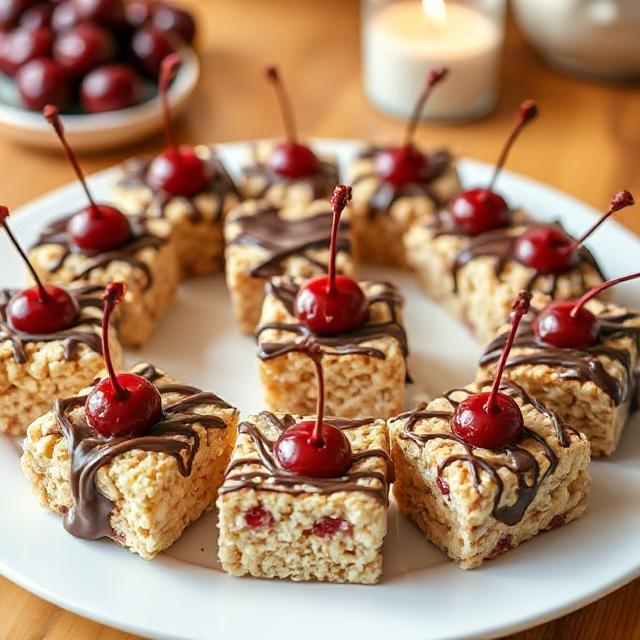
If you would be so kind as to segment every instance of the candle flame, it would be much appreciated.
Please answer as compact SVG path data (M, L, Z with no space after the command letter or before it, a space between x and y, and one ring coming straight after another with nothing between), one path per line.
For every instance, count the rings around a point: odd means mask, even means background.
M446 8L444 0L422 0L422 4L423 10L428 18L433 22L439 26L445 25L446 19Z

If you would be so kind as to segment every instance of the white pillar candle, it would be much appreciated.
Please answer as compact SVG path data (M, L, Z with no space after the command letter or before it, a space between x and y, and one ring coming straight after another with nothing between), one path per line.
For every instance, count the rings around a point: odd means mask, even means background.
M374 1L369 14L365 16L363 43L364 84L368 96L374 104L384 111L403 117L409 116L418 95L423 88L428 70L435 65L445 65L451 70L448 78L433 93L425 110L425 117L439 119L467 119L483 115L494 106L497 95L499 62L503 39L503 27L500 10L497 18L492 18L469 5L439 0L404 0L386 4Z

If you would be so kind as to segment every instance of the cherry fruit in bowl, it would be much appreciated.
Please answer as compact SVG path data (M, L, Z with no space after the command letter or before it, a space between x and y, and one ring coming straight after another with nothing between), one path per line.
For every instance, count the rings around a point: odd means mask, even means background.
M166 5L159 3L153 8L152 13L151 23L154 28L162 32L177 34L186 44L191 44L195 38L196 32L196 26L192 15L186 11L175 7Z
M64 0L56 5L53 9L50 22L51 26L56 33L60 33L80 23L81 19L77 8L75 4L74 0Z
M80 93L81 104L88 113L98 113L123 109L137 104L140 100L142 93L142 81L132 68L123 64L109 64L97 68L86 75L81 84Z
M49 56L53 41L53 33L48 27L33 29L21 28L3 36L0 48L0 69L12 77L24 64L34 59Z
M19 26L28 29L35 29L43 27L49 27L51 24L51 18L54 7L51 3L43 2L30 6L21 16L19 22Z
M113 27L122 27L125 23L125 6L123 0L73 0L79 16L81 20L102 24Z
M12 28L16 24L23 13L28 8L31 3L31 0L2 0L0 3L0 30L5 31Z
M117 49L115 40L109 31L99 26L89 23L82 23L64 32L56 38L53 48L54 59L70 72L76 75L82 75L97 67L113 60L116 54Z
M162 60L168 55L174 52L174 46L169 36L165 33L157 29L149 27L145 27L137 31L134 35L131 42L131 48L138 63L145 73L153 78L157 77L161 66Z
M147 432L162 419L163 414L161 397L156 387L144 377L131 373L116 373L111 358L108 338L110 325L110 318L116 305L120 303L125 291L124 283L112 282L105 289L103 298L104 306L102 325L102 339L103 355L108 375L97 384L88 395L85 404L86 418L88 425L105 437L121 437L142 435Z
M71 79L66 71L56 61L49 58L39 58L29 62L20 68L15 77L16 87L22 104L26 107L33 110L41 110L48 104L54 104L63 110L69 107L72 101L72 94Z

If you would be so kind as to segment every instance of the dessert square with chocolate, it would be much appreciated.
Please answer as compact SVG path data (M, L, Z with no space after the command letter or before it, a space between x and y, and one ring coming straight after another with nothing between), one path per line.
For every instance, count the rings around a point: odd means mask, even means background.
M87 539L109 538L145 558L152 558L175 542L186 527L213 506L235 441L238 411L216 395L177 381L149 364L139 364L126 374L118 374L119 383L128 385L128 396L119 404L111 396L112 408L105 413L115 419L107 423L90 426L88 397L102 386L103 397L91 401L104 402L110 380L106 379L73 395L56 400L52 411L30 424L24 444L22 467L30 486L41 505L63 516L65 529L73 535ZM146 405L122 407L122 403L146 401L149 391L159 394L161 406L156 417ZM134 433L118 434L130 420L137 420Z
M314 468L293 471L282 468L277 449L287 431L292 434L310 420L285 414L263 412L238 425L239 436L217 502L219 517L219 555L224 571L236 576L249 575L264 578L286 578L298 581L313 580L370 584L379 581L382 569L382 547L387 528L388 490L393 478L393 467L389 457L388 437L384 421L375 419L351 420L327 418L334 431L333 436L325 432L325 443L332 443L334 437L348 439L349 457L344 467L332 477L314 477Z
M332 210L328 201L318 200L306 204L284 207L275 206L264 200L244 202L228 215L225 223L226 257L226 277L236 318L241 330L246 333L253 333L259 320L267 279L272 276L285 274L305 279L327 272L330 254L329 247L332 224ZM348 218L346 214L340 226L341 234L337 241L336 267L340 273L351 275L353 271Z

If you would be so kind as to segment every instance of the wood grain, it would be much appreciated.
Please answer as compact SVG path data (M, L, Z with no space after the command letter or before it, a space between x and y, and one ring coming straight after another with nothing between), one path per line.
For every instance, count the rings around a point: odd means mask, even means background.
M307 135L385 140L400 138L402 123L375 112L366 102L360 83L358 2L342 0L182 0L198 14L202 31L199 40L205 71L197 97L178 127L181 140L210 143L280 134L280 123L273 99L261 76L261 67L267 62L279 62L294 98L300 129ZM640 91L637 86L613 86L569 79L547 68L510 24L503 73L502 94L496 111L478 123L458 125L431 125L420 127L420 142L450 145L461 153L487 161L494 161L520 99L533 96L540 103L541 117L516 147L508 167L560 188L602 209L614 192L624 187L640 195ZM66 612L30 594L6 580L0 578L0 639L37 640L131 640L135 638ZM640 581L635 581L612 595L569 616L515 636L516 640L627 640L640 637ZM12 208L71 180L71 172L59 155L38 153L0 141L0 173L4 187L2 201ZM106 168L134 152L150 152L161 148L163 141L159 136L136 148L82 159L88 172ZM622 212L618 219L640 233L638 209Z

